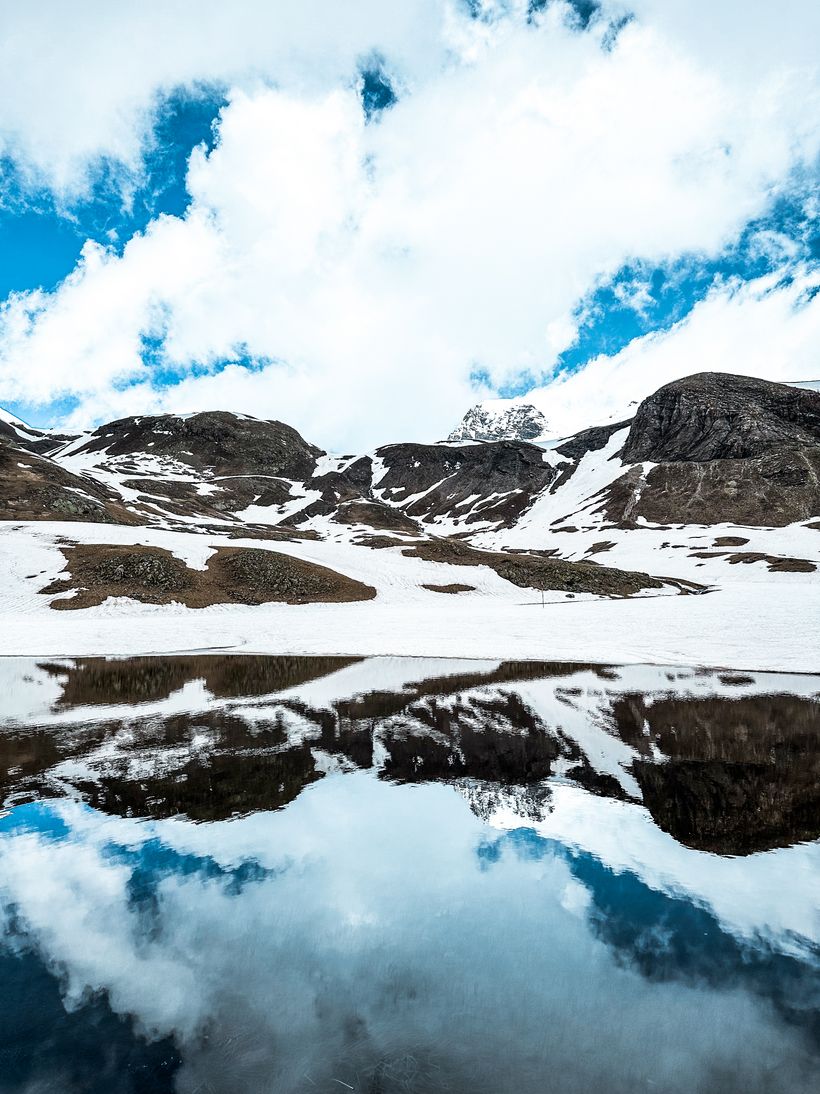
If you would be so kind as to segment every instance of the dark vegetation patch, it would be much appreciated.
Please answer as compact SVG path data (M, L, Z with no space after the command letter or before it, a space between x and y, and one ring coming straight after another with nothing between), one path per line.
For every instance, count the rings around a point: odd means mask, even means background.
M713 542L713 547L736 547L745 546L749 542L748 538L737 536L723 536L721 537L716 537Z
M401 532L418 535L421 530L419 522L409 517L402 511L378 502L358 500L340 504L333 518L335 522L349 525L362 524L378 530Z
M456 594L464 592L475 591L475 587L467 584L452 583L448 584L422 584L421 588L434 592L446 594Z
M585 553L589 555L606 552L612 549L617 544L613 541L608 541L599 541L592 544Z
M204 571L191 569L168 551L155 547L80 544L61 548L69 573L59 577L42 591L48 595L77 589L73 598L52 600L51 607L62 610L70 610L100 605L110 596L128 597L143 603L162 604L177 602L192 608L228 603L255 605L271 602L300 603L361 601L375 598L375 589L323 566L297 559L282 553L254 548L220 547L210 559Z
M502 552L483 551L451 539L432 539L404 547L403 554L428 561L461 566L488 566L502 578L519 587L548 591L582 592L610 596L630 596L647 589L659 589L664 587L664 581L643 573L627 571L601 566L591 561L573 562L531 554L512 555Z
M747 565L762 562L767 563L769 572L792 572L805 573L816 572L817 564L810 560L770 555L759 552L736 552L703 550L690 553L689 557L701 559L723 558L732 565L742 564Z

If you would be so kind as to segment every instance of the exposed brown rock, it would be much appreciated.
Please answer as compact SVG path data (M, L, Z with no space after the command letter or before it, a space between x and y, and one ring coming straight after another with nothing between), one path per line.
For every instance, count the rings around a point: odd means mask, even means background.
M388 504L400 506L406 514L423 520L438 516L465 517L465 524L487 521L506 526L512 525L556 475L556 470L544 462L543 451L536 446L523 442L503 441L453 447L436 445L405 444L392 445L379 449L377 453L388 469L376 486ZM425 496L413 500L418 493Z
M321 450L305 441L295 429L281 422L261 420L220 411L211 411L184 417L173 415L128 417L101 426L78 451L83 452L104 452L108 457L147 454L172 457L197 469L206 469L216 476L243 475L280 476L303 481L311 476Z
M418 534L422 531L419 522L405 515L402 511L374 501L352 501L343 503L339 506L333 518L336 522L350 525L361 524L380 530Z
M590 546L585 553L591 555L606 552L612 549L617 544L613 541L604 540L602 541L597 541Z

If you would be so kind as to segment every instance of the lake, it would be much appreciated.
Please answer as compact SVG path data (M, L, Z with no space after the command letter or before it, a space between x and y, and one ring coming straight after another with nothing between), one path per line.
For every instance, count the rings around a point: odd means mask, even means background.
M438 1092L489 1094L817 1091L820 1083L820 676L547 663L194 655L132 660L0 658L0 1093L23 1094Z

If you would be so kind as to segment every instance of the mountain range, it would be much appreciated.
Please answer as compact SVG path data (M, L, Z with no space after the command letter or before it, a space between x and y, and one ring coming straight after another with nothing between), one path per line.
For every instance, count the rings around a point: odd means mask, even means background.
M450 440L436 444L397 442L363 454L329 455L286 424L223 411L123 418L77 436L36 429L5 413L0 418L0 517L25 538L46 530L62 564L23 578L48 597L52 608L73 609L105 604L109 597L201 608L210 604L365 600L384 596L384 583L418 593L485 596L516 587L567 596L607 597L702 592L738 564L751 572L812 574L820 561L820 391L730 374L705 372L667 384L640 403L631 419L585 429L571 437L543 440L544 417L524 404L489 416L474 410ZM210 536L212 558L195 567L175 542L193 543ZM542 439L482 439L500 427L521 429ZM366 549L369 564L339 565L341 546L351 560L350 548ZM177 539L162 547L160 533L175 533Z

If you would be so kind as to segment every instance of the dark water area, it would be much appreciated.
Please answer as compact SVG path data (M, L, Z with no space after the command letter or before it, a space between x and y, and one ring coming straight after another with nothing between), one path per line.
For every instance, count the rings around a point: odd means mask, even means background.
M426 660L175 655L141 659L0 660L0 1094L325 1091L520 1094L611 1092L799 1092L820 1090L820 676L721 673L690 669Z

